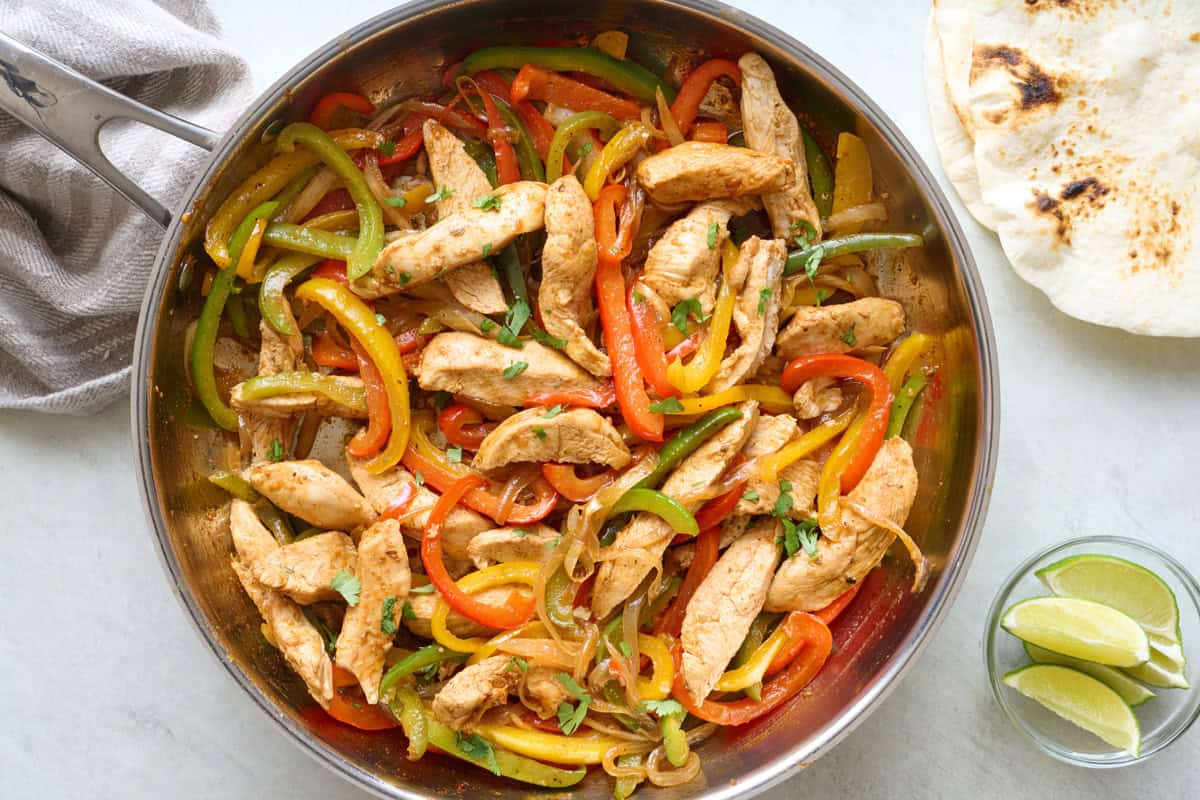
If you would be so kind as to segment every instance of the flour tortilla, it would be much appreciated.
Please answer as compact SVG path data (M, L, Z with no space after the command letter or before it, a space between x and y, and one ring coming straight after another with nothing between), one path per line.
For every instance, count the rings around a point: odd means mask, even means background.
M1200 337L1200 250L1197 235L1200 176L1200 3L1171 0L1042 0L1032 3L1003 0L936 0L935 18L941 42L950 104L965 116L964 129L971 134L983 203L993 211L1001 244L1019 275L1044 291L1057 307L1076 318L1147 335ZM963 52L971 53L963 93Z
M944 75L942 48L932 11L927 25L924 55L925 81L933 134L945 173L968 211L982 225L992 231L996 229L995 214L983 203L974 156L974 144L950 103Z

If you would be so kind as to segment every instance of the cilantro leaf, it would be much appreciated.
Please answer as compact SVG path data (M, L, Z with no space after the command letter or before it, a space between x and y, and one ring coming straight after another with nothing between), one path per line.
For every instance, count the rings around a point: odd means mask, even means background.
M399 275L399 285L402 286L407 285L411 281L412 277L410 272L405 271Z
M463 454L462 447L457 445L447 449L446 452L447 460L451 463L461 463Z
M548 408L542 415L543 418L548 419L552 419L561 413L565 408L565 406L561 404L557 404Z
M816 306L821 306L825 300L829 297L830 294L828 290L821 288L817 289L815 294Z
M857 337L855 332L856 322L852 322L848 330L840 336L841 341L850 346L853 347L857 345Z
M565 349L567 342L564 338L554 337L536 325L533 325L530 332L532 337L541 344L557 349Z
M592 150L594 145L592 141L588 140L581 145L578 150L578 155L581 157L588 155Z
M377 147L377 150L387 157L394 156L396 144L392 141L385 141Z
M472 203L472 207L478 209L486 211L499 211L501 204L501 196L496 194L489 194L476 198Z
M805 273L810 283L814 281L818 271L821 262L825 255L825 247L818 245L811 250L805 261L804 267Z
M682 715L684 712L684 708L678 701L671 699L663 700L646 700L639 704L638 710L647 713L655 713L657 716L662 717L673 715Z
M285 456L284 450L281 442L278 438L274 438L270 443L267 453L267 458L273 462L278 462L283 460Z
M345 570L340 570L331 581L330 588L342 595L348 605L352 607L358 605L361 588L361 582L356 576Z
M410 594L417 594L421 595L434 593L435 589L434 584L430 583L421 586L410 588Z
M483 766L496 775L502 774L496 758L493 745L478 734L465 735L460 731L455 731L455 744L470 760Z
M680 332L686 334L687 332L687 320L689 315L695 318L699 322L704 322L707 318L703 314L699 300L693 297L685 299L676 305L672 311L671 316L671 321Z
M397 628L394 616L394 610L397 599L396 595L385 598L382 604L382 609L380 629L383 633L391 635L396 634Z
M521 528L513 528L511 532L519 538L523 538L528 535L531 531L527 529Z
M533 431L539 440L544 440L547 438L547 434L544 428L540 426L534 426Z
M808 519L795 523L787 519L782 520L785 532L783 537L785 549L788 559L794 556L802 549L814 561L817 556L817 541L819 534L819 528L814 520Z
M448 186L442 185L433 193L428 196L425 200L425 204L432 204L450 197L454 196L455 191Z
M385 326L387 323L386 317L382 314L376 312L375 317L376 322L381 326Z
M664 399L650 404L649 410L654 413L679 413L683 411L683 406L679 399L674 397L669 397Z
M788 480L781 480L779 483L780 494L773 508L772 513L775 517L786 518L793 507L794 500L791 495L792 485Z
M753 490L748 490L743 494L742 499L750 502L754 502L759 499L759 495L757 491Z
M515 378L525 371L529 366L527 362L521 361L511 362L504 370L502 374L504 378L510 380Z
M496 329L497 325L492 319L484 318L480 323L479 328L482 334L487 334Z
M417 616L411 604L408 600L405 600L402 606L402 610L401 614L403 619L411 621L417 619Z
M707 246L710 251L716 249L719 230L719 223L715 222L710 223L707 230Z
M591 701L580 702L577 706L564 700L557 709L557 717L560 729L568 736L576 732L586 716Z
M487 259L492 249L493 245L490 241L482 246L482 257Z
M789 232L794 234L794 240L798 246L805 247L814 243L817 237L817 232L814 226L806 220L797 220L791 224Z
M590 700L590 694L567 673L562 671L555 673L555 678L566 688L569 693L579 701Z
M517 338L521 333L526 323L531 318L531 311L529 305L523 300L517 300L509 309L506 315L504 326L497 336L497 341L504 345L517 348L523 348L524 344Z
M772 295L772 289L769 287L764 287L760 289L759 296L759 301L757 307L757 312L758 316L763 316L766 309L767 302Z
M452 396L450 392L439 390L434 393L432 399L434 407L440 411L445 409L452 401Z
M385 198L385 204L390 207L395 208L404 208L407 204L407 199L402 196L396 196L392 197Z
M526 660L518 656L512 656L512 663L516 665L521 671L526 672L529 670L530 666Z

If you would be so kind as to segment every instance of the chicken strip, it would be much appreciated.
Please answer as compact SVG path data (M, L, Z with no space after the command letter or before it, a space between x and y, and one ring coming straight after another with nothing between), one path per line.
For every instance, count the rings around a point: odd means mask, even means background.
M445 187L452 193L437 202L438 218L469 211L477 200L492 194L492 187L485 173L467 152L461 140L435 120L429 119L423 125L423 137L433 183L437 188ZM445 282L456 300L478 313L487 314L501 313L507 310L507 304L500 284L487 263L478 260L445 274Z
M819 241L821 230L821 219L810 192L802 135L796 118L781 97L772 70L758 53L750 52L742 56L738 63L742 73L741 110L746 144L755 151L789 159L795 168L791 178L779 191L763 195L762 201L771 222L773 234L778 239L791 240L802 222L812 226Z
M354 542L343 532L331 531L312 536L296 542L278 547L251 565L256 577L264 586L281 592L297 603L307 605L322 601L339 599L340 595L330 585L340 571L354 572L356 556Z
M268 529L262 524L251 504L233 497L230 507L230 524L231 536L235 550L243 563L250 568L252 573L257 574L260 563L280 546Z
M524 683L520 690L522 702L542 719L547 719L555 715L559 706L563 703L572 699L571 693L557 677L557 669L543 666L532 666L525 674Z
M244 398L244 383L239 383L231 390L230 405L240 412L257 415L265 419L286 420L311 411L322 415L364 420L367 416L365 398L360 406L344 405L322 394L314 393L293 393L250 400ZM325 375L348 390L363 393L362 379L357 376ZM279 428L280 435L286 435ZM269 460L265 456L259 460Z
M547 462L581 464L596 463L619 469L630 463L631 455L620 434L608 419L590 408L571 408L549 417L546 409L538 407L513 414L498 425L481 443L473 461L473 467L483 471L491 471L515 462Z
M780 556L780 548L776 541L782 529L778 519L763 517L728 547L696 590L687 607L681 630L682 653L681 670L685 684L696 699L707 697L746 636L753 621L762 608Z
M594 375L601 377L612 375L608 356L599 350L585 331L595 315L592 294L597 258L592 205L576 177L570 173L551 184L546 194L545 217L546 239L542 254L542 280L538 293L538 303L542 322L548 334L566 341L565 352L572 360Z
M254 464L247 469L244 476L256 489L280 508L320 528L352 531L370 523L376 514L366 501L346 480L317 460L309 460Z
M775 340L778 355L786 359L813 353L845 353L869 347L886 345L903 333L906 324L904 309L900 303L885 298L869 297L847 303L821 306L801 306Z
M286 450L290 447L296 427L296 420L288 416L267 413L261 410L244 408L234 404L234 408L239 411L239 423L244 442L248 442L252 463L267 461L282 447ZM281 335L264 321L260 321L261 344L258 363L258 374L264 376L293 371L301 367L303 360L303 341L298 333L288 336ZM295 332L300 329L292 319L292 327ZM291 318L290 308L285 313Z
M266 623L272 639L288 664L303 680L311 696L323 707L328 707L334 696L331 661L325 650L325 643L319 631L305 616L302 608L280 593L262 586L254 577L250 568L235 557L231 562L231 567Z
M421 388L431 391L445 391L484 402L522 407L530 396L539 393L591 391L601 388L599 381L557 350L532 341L525 342L522 349L510 348L488 339L468 333L446 332L437 335L426 345L415 373Z
M473 564L480 570L497 563L524 560L539 561L546 552L546 546L552 543L559 535L554 529L542 524L535 524L527 527L503 527L491 529L478 534L472 539L467 548L468 554Z
M474 721L488 709L506 703L509 693L516 693L520 687L523 673L510 655L496 655L484 659L477 663L466 667L447 682L433 699L432 710L437 720L457 730L469 728Z
M720 267L720 249L728 236L727 223L732 217L746 214L757 205L752 197L736 200L715 200L697 205L684 217L673 222L649 250L640 280L671 307L688 298L697 298L705 315L711 313L715 302L716 280Z
M356 676L369 704L376 704L386 654L391 648L402 614L402 608L410 590L411 576L404 539L399 523L389 519L376 522L363 533L359 543L355 573L361 584L359 602L347 611L337 640L336 663Z
M715 143L688 141L646 158L638 165L636 173L638 181L654 201L663 205L762 194L781 190L791 182L795 171L791 160L771 154L766 154L747 148Z
M815 611L827 605L860 580L879 563L895 538L894 534L865 521L845 504L850 503L861 505L875 515L902 527L915 501L918 481L910 444L898 436L885 441L863 478L844 500L839 509L840 531L837 540L820 539L815 561L801 551L783 563L772 581L766 600L766 609L770 611Z
M592 596L592 610L598 619L604 619L633 592L655 564L660 563L664 552L674 535L672 528L656 515L639 512L617 535L598 570ZM702 505L736 454L741 450L757 423L759 414L757 401L747 401L739 405L741 418L729 424L713 436L682 462L663 484L661 491L694 512Z
M492 193L497 199L490 209L474 208L448 215L423 231L397 239L383 248L371 272L353 281L351 285L356 294L367 299L388 295L432 281L449 271L477 262L487 253L498 252L520 235L543 228L546 185L538 182L523 181L495 188Z
M346 458L352 478L376 513L383 514L408 484L414 488L415 494L399 521L406 535L420 542L430 514L439 496L422 485L418 485L414 476L399 465L377 474L368 473L365 466L369 459L359 459L347 453ZM456 505L450 512L443 525L442 538L443 551L449 558L463 560L468 559L468 544L478 533L496 527L493 521L461 505Z
M733 285L739 287L739 293L733 313L733 322L740 339L738 346L722 360L717 373L704 389L706 393L718 393L745 381L756 372L773 348L777 330L782 276L787 256L787 249L781 240L765 240L752 236L741 245L737 263L730 276Z
M843 395L834 378L829 376L817 376L806 381L794 392L793 403L798 418L807 420L817 418L823 414L830 413L841 407L843 400Z

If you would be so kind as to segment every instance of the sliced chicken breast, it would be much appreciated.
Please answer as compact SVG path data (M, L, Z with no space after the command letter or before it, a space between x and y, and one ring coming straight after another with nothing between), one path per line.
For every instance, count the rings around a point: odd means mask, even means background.
M788 159L746 148L714 143L688 141L646 158L638 165L636 173L638 181L654 201L665 205L776 192L788 185L795 173L794 164Z
M886 345L903 333L906 324L904 310L899 302L882 298L870 297L843 304L820 306L806 306L798 309L776 339L777 354L786 359L812 353L845 353L869 347Z
M432 638L432 634L430 621L439 596L436 592L415 594L410 591L408 600L412 615L403 619L404 626L414 634L426 638ZM490 636L494 634L495 630L480 624L451 610L447 616L447 629L456 636L463 637ZM477 599L490 605L502 605L508 602L512 594L531 596L527 589L500 586L482 590L472 595ZM422 582L427 582L427 578L421 576Z
M546 552L546 548L559 536L558 532L546 525L535 524L527 527L513 527L509 526L491 529L478 534L473 538L467 548L468 554L473 564L479 569L484 569L494 564L522 560L539 561Z
M538 407L516 413L503 421L483 440L474 458L473 467L487 472L517 462L588 464L596 463L619 469L627 465L631 459L630 451L620 434L608 419L590 408L572 408L548 417L546 409Z
M798 418L808 420L836 410L842 405L843 395L834 378L827 376L819 376L806 381L798 388L793 397L793 403Z
M724 357L717 373L705 388L705 393L717 393L743 382L755 373L770 353L774 345L777 331L782 277L787 255L786 248L781 240L767 240L751 237L742 244L737 263L730 277L732 284L740 288L733 314L733 324L741 340L735 349Z
M543 666L531 666L525 676L525 680L520 692L522 702L542 719L554 717L560 704L572 700L572 695L558 678L556 669Z
M280 508L320 528L353 531L371 522L376 514L362 496L343 478L318 460L311 460L258 463L247 469L244 476L256 489Z
M233 497L230 507L230 522L231 536L235 550L243 563L251 569L252 574L256 574L262 561L280 546L268 529L262 524L251 504Z
M243 443L248 445L252 462L269 461L272 455L281 447L285 450L290 449L297 423L296 419L255 409L240 407L234 404L234 408L239 411L239 424ZM264 321L260 321L261 343L258 364L258 374L264 376L294 371L302 366L303 359L303 342L298 333L292 336L284 336L278 333ZM299 330L293 319L293 330Z
M300 541L278 547L258 561L252 564L256 577L264 586L281 592L297 603L307 605L322 601L339 599L340 595L330 585L340 571L354 572L356 553L353 541L343 532L331 531L314 535Z
M467 667L452 677L435 696L432 703L432 710L437 720L457 730L469 729L482 713L488 709L506 703L509 693L516 693L521 684L523 673L510 655L494 655Z

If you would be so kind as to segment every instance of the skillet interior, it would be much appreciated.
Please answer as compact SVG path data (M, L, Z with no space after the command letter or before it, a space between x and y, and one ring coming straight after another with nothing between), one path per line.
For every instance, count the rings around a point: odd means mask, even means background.
M329 720L310 701L302 684L259 634L259 617L227 566L231 548L223 505L227 497L204 478L223 461L228 439L187 423L188 394L184 354L185 330L198 311L194 294L178 291L182 271L198 257L205 221L235 184L270 156L261 134L274 121L301 118L317 96L332 89L359 91L378 101L430 94L445 67L479 45L564 38L618 27L634 35L636 47L665 62L686 49L733 57L752 48L770 60L791 107L823 124L840 120L867 140L893 228L926 232L929 246L888 256L874 265L883 294L903 300L915 325L926 332L958 331L963 356L941 370L943 392L931 411L940 436L915 444L922 486L908 526L934 566L928 589L916 597L906 592L912 569L897 548L869 578L859 598L835 628L835 653L803 699L757 724L720 733L700 747L705 772L699 781L670 790L646 790L658 798L730 796L763 788L810 761L838 740L893 683L947 607L963 574L980 530L994 464L995 360L990 323L968 250L946 203L912 149L859 91L803 46L743 13L707 2L592 2L576 15L563 5L529 0L466 0L452 3L421 2L387 13L350 31L309 57L249 109L218 148L210 167L197 178L160 252L160 269L148 291L136 359L133 414L147 510L180 599L214 651L248 693L310 753L377 794L400 797L516 797L531 794L527 788L438 757L407 763L402 736L364 734ZM610 783L603 774L591 776L576 792L580 797L609 797Z

